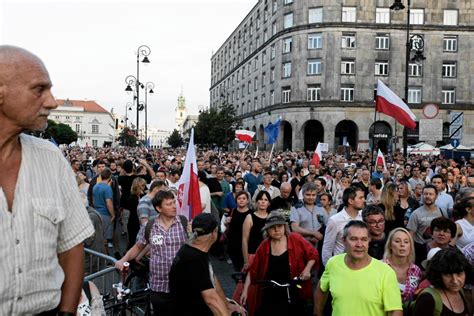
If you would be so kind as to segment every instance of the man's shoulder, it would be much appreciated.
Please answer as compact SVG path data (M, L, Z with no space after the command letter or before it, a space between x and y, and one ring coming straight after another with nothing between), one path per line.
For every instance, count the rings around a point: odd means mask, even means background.
M21 134L20 137L22 145L35 151L35 154L43 154L49 158L56 156L59 158L63 158L63 154L61 152L58 147L57 147L52 143L48 140L43 139L29 135L25 134Z

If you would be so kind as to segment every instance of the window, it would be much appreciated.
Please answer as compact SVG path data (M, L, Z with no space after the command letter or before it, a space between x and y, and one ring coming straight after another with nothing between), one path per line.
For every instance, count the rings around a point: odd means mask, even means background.
M292 37L287 37L289 38L284 38L282 41L282 45L283 53L290 53L292 50Z
M385 76L388 75L389 64L388 61L376 61L375 64L375 75L381 76Z
M272 25L272 36L276 34L277 32L276 22L273 22Z
M443 89L442 92L442 104L454 104L455 102L455 89Z
M411 9L410 14L410 24L413 25L420 25L424 24L424 9Z
M287 62L283 63L283 69L282 73L283 72L282 76L283 78L287 78L291 77L291 62Z
M376 36L376 40L375 49L380 50L388 50L390 45L390 38L388 34L377 34Z
M385 24L389 24L390 22L390 9L388 8L376 8L376 23Z
M92 127L92 134L98 134L99 132L99 125L93 124Z
M414 63L409 63L409 76L412 77L421 77L423 73L422 72L422 64Z
M442 67L442 77L448 78L452 78L456 77L456 62L448 61L444 61Z
M256 110L258 109L258 97L255 97L254 100L253 109Z
M291 88L289 87L283 87L282 90L282 103L289 103L291 100Z
M271 90L270 93L270 105L274 105L275 103L275 95L274 90Z
M457 36L444 36L443 41L443 50L446 52L457 52Z
M236 98L238 101L240 94L240 88L237 88L236 93Z
M356 8L354 7L342 7L342 22L356 22Z
M353 33L343 33L342 36L341 47L344 48L355 48L356 46L356 35Z
M254 70L257 70L258 68L258 61L259 63L258 58L259 60L258 56L256 56L254 62Z
M262 75L262 87L264 87L266 82L266 72L263 72Z
M248 81L247 89L247 93L249 93L250 95L251 89L251 81Z
M254 90L257 90L258 88L258 77L255 77L254 80Z
M285 0L283 1L284 5L292 4L293 2L293 0Z
M342 86L341 89L341 101L344 102L353 102L354 100L354 86L350 85L346 86Z
M262 54L262 65L263 67L266 63L266 59L267 59L266 51L263 51Z
M264 30L263 39L264 44L268 39L268 33L267 29Z
M278 7L277 0L273 0L272 5L272 13L275 13L276 12Z
M323 21L323 8L310 8L308 12L308 23L322 23Z
M241 93L241 97L243 98L245 94L245 85L242 85Z
M307 90L307 101L310 102L315 102L320 101L320 92L321 88L320 85L308 85Z
M264 107L266 106L266 98L265 94L262 94L261 97L261 106Z
M421 103L421 99L422 93L421 88L417 87L409 87L408 92L408 103L414 103L418 104Z
M75 124L75 132L78 133L80 132L80 124Z
M355 60L351 59L353 60L342 60L341 63L341 74L350 75L356 74L355 73Z
M271 69L270 80L270 82L274 82L275 80L275 69L273 66Z
M444 10L443 19L443 24L446 25L457 25L458 23L458 11L456 10Z
M308 49L321 49L322 47L322 33L312 33L308 35Z
M270 58L272 60L274 59L276 55L276 50L275 45L274 43L271 47Z
M92 140L92 146L94 147L98 147L98 141L96 140Z
M70 116L66 116L65 118L66 120L70 120Z
M284 17L283 28L285 29L289 28L293 26L293 13L287 13L289 14L285 14Z
M321 59L310 59L309 61L308 59L307 70L307 74L310 75L320 75L322 71L322 66Z

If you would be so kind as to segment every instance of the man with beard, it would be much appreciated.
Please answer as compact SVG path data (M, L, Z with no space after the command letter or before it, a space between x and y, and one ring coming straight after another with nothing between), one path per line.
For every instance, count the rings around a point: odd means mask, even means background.
M415 210L410 217L407 227L413 237L415 244L416 264L421 265L422 258L426 258L427 253L426 243L432 242L432 234L430 226L433 219L438 217L443 216L439 207L435 203L437 196L437 191L434 185L426 185L423 189L422 193L423 197L424 205Z

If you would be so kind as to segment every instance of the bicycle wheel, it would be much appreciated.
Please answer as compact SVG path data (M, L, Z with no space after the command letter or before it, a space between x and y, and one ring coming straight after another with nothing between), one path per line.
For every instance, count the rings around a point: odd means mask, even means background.
M143 289L147 287L148 280L148 276L143 274L143 273L132 271L127 277L124 283L124 286L128 288L133 292L135 292Z

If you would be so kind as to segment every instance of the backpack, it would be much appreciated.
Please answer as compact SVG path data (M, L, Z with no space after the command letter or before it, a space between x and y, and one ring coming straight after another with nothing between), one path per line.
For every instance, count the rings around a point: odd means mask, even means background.
M149 243L149 239L152 227L155 221L156 217L154 217L148 221L145 227L145 229L144 236L147 243L148 245ZM187 218L183 215L179 215L180 220L186 237L188 237L187 227L188 223L188 222Z
M425 288L422 292L418 294L418 298L419 297L424 293L429 293L433 298L435 303L434 306L434 311L433 316L440 316L443 308L443 304L442 299L439 293L436 289L432 287L427 287L429 288ZM415 315L415 307L417 299L415 299L410 301L403 304L403 311L405 316L411 316ZM463 290L461 289L460 293L464 302L466 302L465 299Z

